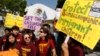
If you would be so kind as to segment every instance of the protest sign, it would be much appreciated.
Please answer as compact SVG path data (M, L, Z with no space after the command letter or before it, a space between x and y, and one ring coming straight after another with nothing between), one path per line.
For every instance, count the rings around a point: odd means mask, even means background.
M39 30L41 26L42 21L41 17L35 16L25 16L24 19L25 19L24 22L24 28L30 29L33 30Z
M23 21L24 21L23 17L19 16L20 15L15 15L8 13L7 14L5 20L5 27L9 27L10 28L16 25L17 26L20 28L23 28Z
M99 40L100 38L100 19L98 18L92 17L94 16L89 15L91 11L90 10L92 9L93 3L96 1L92 0L66 0L66 1L63 7L60 18L57 23L56 26L56 28L60 31L61 31L70 36L74 39L78 41L91 49L93 49Z
M15 25L19 27L19 28L23 28L23 26L24 18L18 15L17 17L16 15L16 21Z
M9 27L10 28L15 25L15 20L13 16L15 15L8 13L7 14L5 20L5 24L4 22L5 27Z
M19 56L18 52L19 54L18 50L14 49L6 51L0 51L0 56Z

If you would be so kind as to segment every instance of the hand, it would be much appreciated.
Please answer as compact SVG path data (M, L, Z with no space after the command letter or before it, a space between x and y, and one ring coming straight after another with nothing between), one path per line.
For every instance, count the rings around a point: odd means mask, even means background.
M63 51L67 51L68 49L68 44L64 43L62 45L62 49Z
M64 43L62 44L63 56L69 56L68 48L68 44Z

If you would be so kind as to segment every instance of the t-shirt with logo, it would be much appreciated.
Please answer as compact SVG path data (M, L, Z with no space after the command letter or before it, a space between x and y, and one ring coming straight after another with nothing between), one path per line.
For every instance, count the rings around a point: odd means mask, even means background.
M48 39L48 42L47 42L44 40L40 40L38 44L39 54L39 56L48 56L48 54L49 48L54 49L52 48L56 48L55 47L54 43L52 39Z

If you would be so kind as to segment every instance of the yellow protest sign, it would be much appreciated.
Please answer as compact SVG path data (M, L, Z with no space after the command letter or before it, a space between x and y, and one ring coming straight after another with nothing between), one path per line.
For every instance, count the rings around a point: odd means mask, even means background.
M64 4L62 12L60 18L57 23L56 26L56 27L58 30L63 32L70 36L76 40L80 42L85 45L91 49L93 49L97 43L100 38L100 19L95 17L91 15L92 12L92 15L94 10L94 12L97 11L92 9L96 6L94 6L94 2L97 2L93 0L66 0L65 4Z
M14 24L20 28L23 28L23 24L24 20L23 17L19 16L16 16L16 24Z
M19 54L18 50L14 49L6 51L0 51L0 56L19 56Z
M5 20L5 27L9 27L10 28L16 25L17 26L20 28L23 28L23 21L24 21L23 17L19 16L20 15L15 15L8 13L7 14Z
M8 13L7 14L5 20L4 26L5 24L5 26L10 28L15 25L15 20L13 16L15 15Z

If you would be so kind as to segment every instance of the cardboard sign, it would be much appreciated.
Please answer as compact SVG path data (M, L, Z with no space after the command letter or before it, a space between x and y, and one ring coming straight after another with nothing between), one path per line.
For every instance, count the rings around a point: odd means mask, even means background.
M9 27L10 28L15 25L15 21L14 16L13 14L7 13L5 20L5 25L4 23L5 27Z
M33 30L39 30L41 26L42 21L41 17L35 16L25 16L24 19L25 19L24 22L24 28L30 29Z
M16 16L16 21L15 25L19 27L19 28L23 28L23 26L24 18L20 16Z
M97 43L100 38L100 19L99 18L95 18L95 17L89 15L91 11L90 10L92 9L93 3L96 1L92 0L66 0L65 4L64 4L62 12L60 18L57 23L56 26L56 28L60 31L61 31L70 36L74 39L85 45L91 49L93 49Z
M20 28L23 28L23 21L24 21L23 17L19 16L20 15L15 15L8 13L7 14L5 20L5 27L9 27L10 28L16 25L17 26Z

